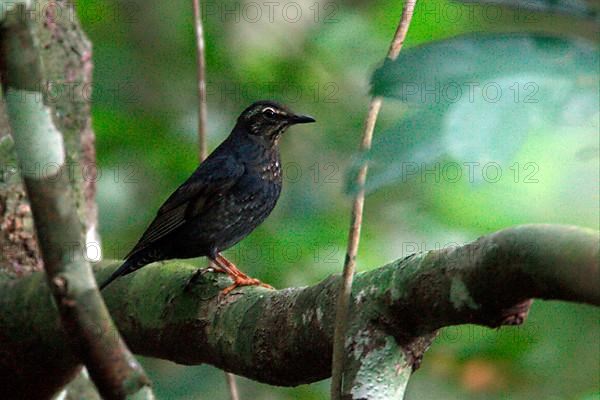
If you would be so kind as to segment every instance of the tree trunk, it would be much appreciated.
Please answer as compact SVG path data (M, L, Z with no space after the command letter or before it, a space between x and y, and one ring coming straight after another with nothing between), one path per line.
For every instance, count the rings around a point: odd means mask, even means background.
M13 277L22 277L44 268L60 313L62 325L68 332L68 348L57 356L69 358L71 350L78 356L71 356L76 362L56 371L52 379L45 379L56 364L56 360L40 357L28 384L21 383L21 390L13 392L23 368L20 362L36 353L28 348L14 354L15 358L4 360L13 366L16 382L4 375L0 393L11 392L10 398L48 398L73 377L81 369L77 363L83 360L104 398L118 399L137 392L149 393L147 377L121 341L98 291L85 252L87 243L99 248L97 231L97 212L95 200L95 160L94 139L90 119L91 48L76 19L73 5L65 1L42 3L30 0L25 2L0 2L0 76L2 85L0 114L0 155L3 167L0 178L0 243L3 247L0 270ZM20 310L15 309L0 317L8 325ZM91 324L102 325L102 334L92 331Z

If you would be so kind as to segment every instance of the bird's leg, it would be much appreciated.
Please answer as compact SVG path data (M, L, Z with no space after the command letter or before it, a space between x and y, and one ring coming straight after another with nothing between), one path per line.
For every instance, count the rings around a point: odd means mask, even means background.
M233 270L230 269L228 265L221 262L217 258L209 257L210 261L210 268L214 268L214 272L220 273L224 273L228 275L233 278L237 276L239 276L237 272Z
M217 253L213 260L218 266L234 280L233 284L222 291L222 294L226 295L237 287L242 286L253 286L257 285L272 289L274 288L267 284L263 283L259 280L248 276L241 271L231 262L219 253Z
M237 268L234 263L233 263L224 257L221 253L217 253L216 261L223 264L227 266L227 268L233 272L234 274L239 276L243 278L249 278L248 276Z
M208 268L214 270L214 272L221 273L229 273L225 270L220 266L217 263L213 258L209 258Z

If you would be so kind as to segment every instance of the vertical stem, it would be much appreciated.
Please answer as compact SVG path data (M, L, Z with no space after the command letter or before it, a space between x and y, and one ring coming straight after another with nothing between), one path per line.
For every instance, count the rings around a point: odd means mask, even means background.
M338 297L336 311L336 321L334 329L332 364L331 400L337 400L341 399L342 380L346 356L345 351L345 340L348 322L349 306L357 252L360 238L365 194L364 189L368 168L368 164L364 162L360 167L355 182L358 188L353 202L348 242L342 278L342 285ZM382 99L374 96L369 105L369 109L365 124L360 150L362 153L370 149L375 123L382 104Z
M360 167L354 183L358 189L353 201L348 243L342 277L342 286L337 300L332 363L331 400L341 400L344 366L346 357L345 350L345 340L348 321L348 315L353 279L356 267L356 259L360 238L365 196L364 187L368 170L368 163L365 159ZM406 0L401 17L392 42L388 51L387 58L394 61L399 54L404 42L414 11L416 0ZM364 126L363 135L359 150L362 153L370 151L373 134L378 114L381 108L383 99L377 96L371 99L368 113Z
M203 161L207 156L207 142L206 138L207 134L206 121L207 121L206 88L206 82L205 49L204 34L201 11L199 0L193 0L193 5L195 26L197 49L197 64L198 86L198 99L199 103L198 122L199 152L200 161Z
M197 50L197 65L198 87L198 99L199 103L198 118L199 157L201 163L208 155L207 142L207 115L206 74L205 51L204 31L202 21L202 14L199 0L192 0L193 5ZM238 400L239 398L235 375L225 372L225 376L230 395L231 400Z

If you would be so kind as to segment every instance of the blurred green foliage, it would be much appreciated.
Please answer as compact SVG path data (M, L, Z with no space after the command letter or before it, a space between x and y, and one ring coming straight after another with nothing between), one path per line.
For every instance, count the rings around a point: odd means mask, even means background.
M519 223L540 222L577 224L598 229L598 126L597 89L598 71L597 14L584 2L538 1L536 10L545 5L557 13L538 13L531 8L426 0L419 3L395 74L380 87L387 97L376 130L360 254L359 269L366 270L417 251L464 243L491 231ZM211 150L227 136L239 112L255 99L272 98L317 118L317 125L292 128L282 140L285 188L275 212L256 232L226 253L245 271L277 287L313 284L342 268L350 206L347 181L357 163L355 154L369 97L370 76L380 67L401 12L402 2L389 0L369 2L240 2L202 1L207 45L209 136ZM94 48L93 124L96 132L99 169L98 198L105 258L120 258L131 248L160 204L197 167L197 113L194 28L191 2L78 0L76 9ZM445 329L409 385L407 399L599 399L600 341L597 310L580 305L536 302L525 326L498 330L466 326ZM504 89L503 101L460 101L449 104L412 104L393 94L394 85L420 76L441 78L445 69L460 73L482 84L493 81ZM160 399L228 399L223 373L209 366L181 367L161 360L143 359ZM293 388L276 388L239 378L242 399L321 399L327 396L327 382ZM589 58L573 53L551 56L552 65L522 44L530 41L529 34L545 35L569 46L580 42ZM537 104L514 103L510 86L525 94L538 84ZM472 38L480 44L484 33L489 42L464 55L452 44ZM499 52L496 47L509 32L521 32ZM477 68L491 68L495 74L482 76ZM573 75L582 69L588 78ZM475 177L468 180L470 164ZM463 179L456 179L457 164Z

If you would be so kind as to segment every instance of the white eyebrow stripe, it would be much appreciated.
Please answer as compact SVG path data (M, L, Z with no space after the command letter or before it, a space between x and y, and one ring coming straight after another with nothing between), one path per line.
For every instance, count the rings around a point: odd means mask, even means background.
M268 106L264 108L263 109L262 111L264 112L268 110L270 110L274 112L275 114L282 115L287 115L287 112Z

